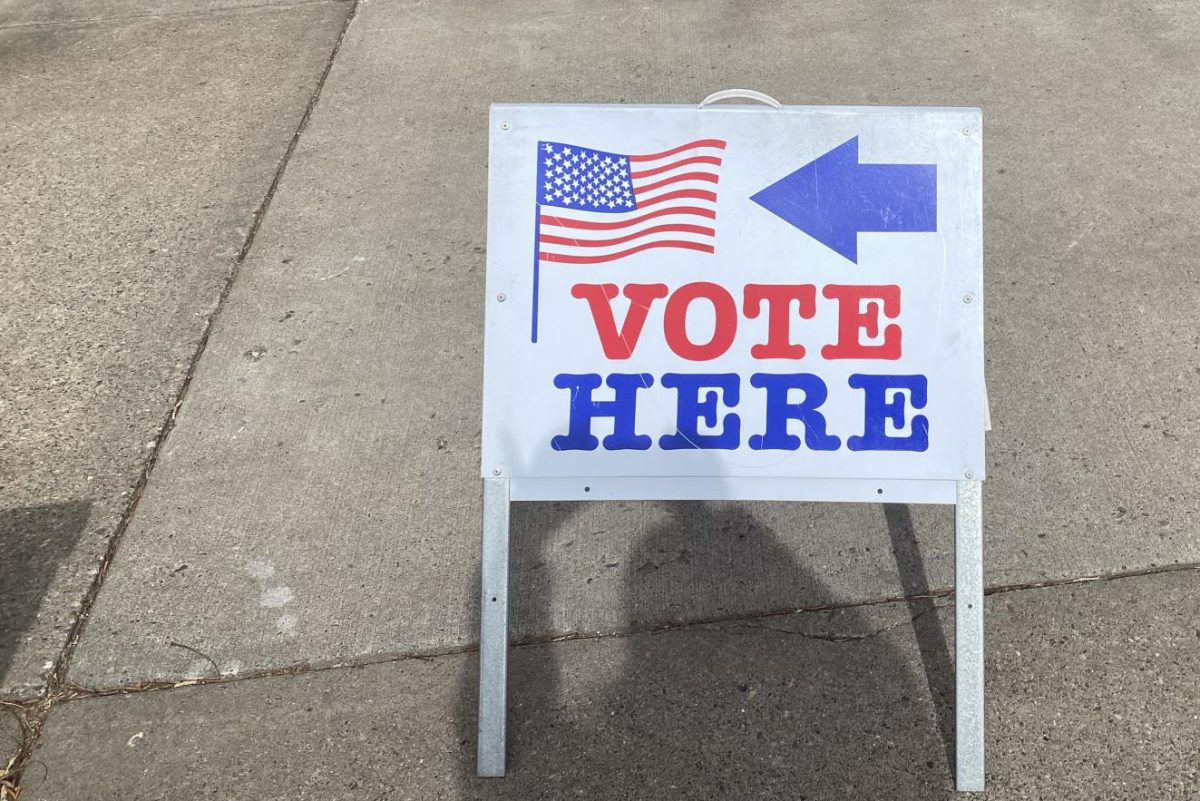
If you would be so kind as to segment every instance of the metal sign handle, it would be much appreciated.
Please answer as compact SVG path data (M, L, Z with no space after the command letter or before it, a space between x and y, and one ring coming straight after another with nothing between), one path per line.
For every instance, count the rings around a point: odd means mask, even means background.
M718 91L711 94L699 103L699 109L726 99L744 99L759 102L777 109L781 109L783 104L766 94L752 90L734 88Z

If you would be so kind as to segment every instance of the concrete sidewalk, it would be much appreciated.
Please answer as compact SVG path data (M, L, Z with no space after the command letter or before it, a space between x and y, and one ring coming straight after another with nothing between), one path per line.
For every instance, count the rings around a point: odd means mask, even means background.
M1 573L4 579L0 608L0 697L24 696L44 688L100 566L174 411L207 327L344 23L349 6L335 2L273 7L230 5L216 13L193 14L189 3L19 4L0 2L0 214L4 312L0 319L4 376L0 399Z
M1200 791L1194 675L1200 640L1191 617L1200 587L1195 474L1200 452L1200 372L1191 317L1200 300L1195 209L1200 200L1198 72L1199 12L1189 5L1030 8L939 3L919 13L881 4L804 8L516 2L483 14L467 3L184 4L164 15L127 0L92 22L61 8L40 21L26 7L0 6L1 56L22 92L6 92L26 199L2 210L21 234L13 251L24 318L0 331L22 356L11 403L18 410L5 574L31 576L6 614L5 688L39 738L21 779L31 797L566 797L937 798L950 788L950 613L932 602L952 585L950 513L932 508L762 504L532 504L514 509L514 636L529 644L514 654L513 777L500 783L469 780L477 612L479 403L488 103L505 101L686 102L727 86L752 86L789 103L976 105L984 107L988 376L993 412L985 516L989 599L990 781L994 798L1194 798ZM104 403L78 403L80 388L39 371L76 345L102 353L138 344ZM97 97L74 139L37 138L64 103L11 98L78 97L81 85ZM193 171L180 174L142 130L185 132ZM164 99L145 107L140 88L110 61L154 75ZM83 141L101 142L100 172L64 165ZM191 250L165 256L143 229L178 231ZM91 382L110 362L78 356L68 374ZM235 265L241 265L208 337L203 327ZM118 204L157 191L146 221ZM83 449L50 446L82 427L94 432ZM127 280L138 288L126 302L96 292ZM88 213L108 236L85 236L72 220ZM218 82L224 103L183 89ZM38 254L73 235L79 242L54 258ZM1149 573L1076 586L1076 579ZM27 210L37 199L66 218ZM770 613L835 605L838 612Z
M518 647L512 652L510 775L501 780L474 778L475 654L465 654L76 701L58 706L36 756L45 770L32 771L26 789L37 799L228 797L250 799L516 799L615 798L879 799L883 801L952 798L953 675L946 644L953 631L953 608L918 602L693 626L665 632ZM1200 739L1200 635L1193 612L1200 603L1200 573L1186 572L995 595L989 598L989 799L1194 799L1200 786L1196 747ZM89 743L88 758L78 758L79 743Z

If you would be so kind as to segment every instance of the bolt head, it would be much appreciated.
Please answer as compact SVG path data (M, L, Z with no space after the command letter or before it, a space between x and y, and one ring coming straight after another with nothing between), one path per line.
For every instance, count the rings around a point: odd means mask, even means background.
M969 304L973 302L973 296L969 294L963 296L963 303Z
M492 471L492 475L495 476L500 476L502 472L500 468L494 468Z
M974 474L973 471L968 469L964 471L964 478L969 480L973 479Z
M499 302L503 302L506 300L506 296L504 293L501 293L497 294L496 299Z
M499 126L501 130L506 131L510 129L510 124L507 122L501 122Z

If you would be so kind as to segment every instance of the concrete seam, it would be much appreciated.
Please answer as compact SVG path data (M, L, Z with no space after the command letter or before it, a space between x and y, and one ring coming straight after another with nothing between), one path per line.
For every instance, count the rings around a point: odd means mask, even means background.
M334 670L360 668L411 660L426 661L478 651L478 643L468 643L458 646L379 655L357 659L304 663L237 674L172 681L152 681L106 688L91 688L65 681L59 687L54 702L83 700L195 686L204 686L286 676L311 674ZM625 638L647 634L652 635L722 624L750 624L762 620L827 611L836 611L899 603L911 600L952 597L953 588L941 588L925 594L889 597L842 604L826 604L764 612L757 612L604 632L573 632L514 640L509 645L514 648L540 646L569 641ZM985 595L996 595L1035 589L1050 589L1100 581L1111 581L1169 573L1200 571L1200 563L1190 563L1095 576L1088 576L1019 584L995 585L985 590ZM911 623L922 616L923 612L895 624L863 634L840 635L830 634L819 635L764 626L746 626L836 643L848 643L872 638L894 628Z

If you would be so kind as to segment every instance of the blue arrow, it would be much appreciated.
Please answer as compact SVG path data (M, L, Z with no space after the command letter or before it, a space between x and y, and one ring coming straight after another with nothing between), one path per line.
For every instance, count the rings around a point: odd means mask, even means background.
M936 232L936 164L860 164L858 158L858 137L854 137L752 196L751 200L856 264L858 232Z

